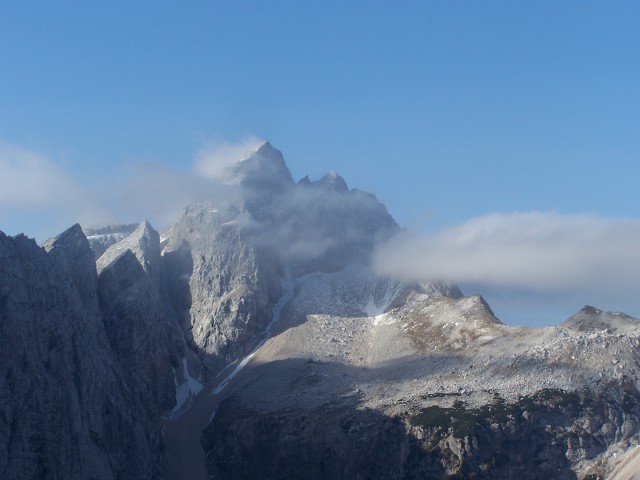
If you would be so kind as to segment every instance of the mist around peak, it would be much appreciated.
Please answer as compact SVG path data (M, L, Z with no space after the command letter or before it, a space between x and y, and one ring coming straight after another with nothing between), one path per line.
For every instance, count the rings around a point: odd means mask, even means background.
M259 149L235 164L233 170L236 177L236 198L220 202L208 201L191 204L185 210L183 221L204 233L232 226L257 246L271 253L285 263L293 266L300 271L336 271L351 263L369 264L375 247L379 242L388 240L400 229L386 209L373 195L356 189L349 190L346 181L333 171L317 181L294 182L282 154L268 143L264 143Z
M233 182L233 168L240 162L247 159L258 151L267 142L254 136L249 136L236 143L232 143L220 138L215 139L207 144L196 155L195 169L197 173L207 178L218 180L224 182Z
M269 202L254 205L252 230L258 234L260 243L278 251L280 256L291 262L305 264L309 267L334 270L352 262L368 263L375 247L378 243L391 237L399 228L384 206L372 195L356 190L351 190L318 188L313 184L292 186Z
M225 169L234 165L256 152L266 142L252 136L235 143L219 140L208 143L200 150L187 168L179 169L154 160L134 160L113 170L108 176L85 178L78 172L65 167L63 159L16 145L0 144L0 220L3 230L12 235L26 233L41 242L54 236L76 222L80 223L85 229L100 228L106 225L130 224L146 217L157 228L167 227L177 219L185 205L207 199L218 201L233 201L239 198L239 186L223 180Z

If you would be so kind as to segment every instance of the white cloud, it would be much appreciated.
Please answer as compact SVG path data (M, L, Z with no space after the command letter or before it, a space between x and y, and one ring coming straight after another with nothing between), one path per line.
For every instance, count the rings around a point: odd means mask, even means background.
M229 171L232 166L239 161L246 158L257 150L265 141L253 136L249 136L237 143L231 143L219 138L207 144L206 147L197 154L195 168L197 173L207 178L223 181L229 180Z
M28 210L48 209L57 204L66 206L75 201L80 193L72 177L45 155L7 144L0 144L0 205L4 208L10 207Z
M60 232L77 222L84 226L97 226L112 223L127 223L149 219L156 228L161 228L176 220L183 207L192 202L204 199L223 200L231 198L237 191L233 187L222 184L219 177L227 168L248 155L263 143L255 137L249 137L238 144L233 144L219 140L210 144L207 148L198 154L193 164L185 171L178 171L158 163L136 163L109 179L91 186L84 185L72 172L66 170L50 157L18 146L0 143L0 229L10 234L23 232L41 241Z
M490 288L521 289L538 292L592 292L604 295L626 295L637 292L640 288L640 220L604 218L592 215L567 215L535 212L531 213L491 214L473 219L463 224L445 229L433 235L423 236L400 235L378 250L374 263L379 272L401 278L426 280L435 279Z
M102 190L103 204L108 205L111 211L119 218L127 219L131 221L150 220L156 228L162 228L175 221L184 207L191 203L205 199L217 201L229 200L238 192L232 187L210 179L201 177L192 171L182 172L173 170L160 163L138 163L129 168L123 175L116 189L110 188Z

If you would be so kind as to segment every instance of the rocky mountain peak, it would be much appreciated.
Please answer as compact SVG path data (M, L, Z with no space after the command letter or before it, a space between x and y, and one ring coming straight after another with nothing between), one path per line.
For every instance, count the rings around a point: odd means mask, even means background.
M587 305L560 325L563 327L572 330L582 332L591 332L602 331L628 333L636 330L640 325L640 319L632 317L620 312L611 312L603 311L592 306Z
M343 177L342 177L334 171L330 171L323 177L319 180L311 184L328 190L340 193L348 193L349 189L347 184Z
M160 240L159 233L145 220L129 235L120 241L110 246L100 257L97 261L97 265L98 273L111 264L125 252L129 250L133 253L142 267L156 283L159 282L160 272Z
M308 175L305 175L305 177L301 178L298 182L297 184L299 185L308 186L312 184Z
M77 224L39 248L33 239L0 235L0 468L6 478L230 478L497 478L611 478L597 470L605 456L638 444L640 427L640 320L587 305L561 325L537 329L504 325L480 295L464 296L457 287L444 283L407 283L376 275L369 263L374 246L398 232L399 227L375 196L349 187L343 177L332 171L314 183L307 176L295 184L280 152L266 142L232 166L238 197L220 203L210 199L188 206L179 220L161 235L147 222L82 231Z
M80 225L77 223L72 226L57 236L46 241L43 246L48 252L56 248L83 248L87 242L86 237Z
M578 312L585 315L598 315L602 313L602 311L594 307L589 305L586 305Z
M94 256L88 241L80 225L77 223L54 238L46 241L43 247L60 267L61 269L65 270L72 279L85 304L95 307L95 290L97 282L97 275Z
M251 189L263 189L280 191L285 187L295 184L281 152L273 147L269 142L264 142L253 154L237 163L232 169L232 177L236 179L242 185Z

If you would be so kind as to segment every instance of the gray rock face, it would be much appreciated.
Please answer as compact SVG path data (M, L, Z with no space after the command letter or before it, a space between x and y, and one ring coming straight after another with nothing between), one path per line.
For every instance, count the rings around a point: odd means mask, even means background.
M165 263L160 252L160 240L158 232L145 220L132 233L109 247L97 261L98 277L98 294L108 340L113 351L121 364L126 366L127 381L138 386L140 400L148 411L153 411L158 415L169 409L178 401L181 408L195 386L189 385L188 370L197 378L202 375L202 366L193 352L188 349L178 317L171 306L171 297L168 293L173 285L166 286ZM182 392L176 395L173 383Z
M386 210L372 195L356 190L349 191L343 179L333 172L318 183L294 184L280 152L267 143L253 155L236 166L233 172L241 188L241 198L236 202L217 204L205 202L188 207L179 221L162 235L163 261L166 266L166 284L175 309L181 316L185 330L194 348L201 352L203 361L215 372L250 352L261 341L261 334L272 319L274 307L282 295L281 283L288 270L297 276L316 271L338 271L350 264L366 263L376 242L396 232L398 227Z
M156 285L160 286L161 282L161 262L159 233L146 221L137 226L135 230L125 237L107 248L103 254L97 259L96 266L99 273L113 262L125 252L128 251L132 252L140 265Z
M138 396L138 401L148 413L153 413L156 419L175 405L175 398L173 368L179 367L180 359L185 355L183 338L178 326L160 295L154 282L145 272L138 260L128 249L102 270L98 278L99 303L102 311L105 331L111 349L122 369L128 385L135 386L133 390Z
M137 273L128 256L113 266L120 271L98 280L93 253L79 226L74 226L41 248L24 236L8 237L0 233L0 376L0 468L3 478L68 478L73 479L154 478L159 475L161 412L171 407L174 396L172 372L165 355L149 348L144 353L148 371L158 367L156 374L135 382L137 365L132 360L139 352L129 356L122 355L124 350L144 344L143 322L150 320L144 307L134 311L126 309L126 319L117 318L124 312L117 309L124 295L136 295L135 305L143 302L137 289L138 285L149 285L140 266ZM112 343L116 320L134 325L128 344L116 346ZM98 288L99 282L112 293L107 302L99 300ZM148 306L154 298L151 294L146 300Z
M91 229L87 228L83 230L96 259L97 259L112 245L123 239L132 233L138 226L138 224L126 224L122 225L112 225L99 228L95 228Z
M276 258L255 242L245 227L251 221L248 212L238 205L213 205L205 203L188 207L182 218L166 233L167 238L163 253L167 268L168 290L173 291L173 306L181 316L187 336L202 355L203 360L213 371L217 371L249 352L259 340L259 336L271 319L273 306L281 295L280 279L283 273Z

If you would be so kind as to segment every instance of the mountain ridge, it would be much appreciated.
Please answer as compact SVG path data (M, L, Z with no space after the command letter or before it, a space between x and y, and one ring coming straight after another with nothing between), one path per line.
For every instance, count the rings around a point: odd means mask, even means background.
M8 237L0 231L0 344L10 347L0 354L0 433L0 469L7 477L82 478L263 478L440 478L450 474L462 478L598 478L619 467L611 458L639 444L640 407L639 376L640 319L587 306L560 324L537 329L504 325L480 295L464 296L456 286L441 282L405 282L375 274L369 263L375 246L400 232L400 227L374 195L352 188L334 171L313 182L307 177L295 183L281 153L267 142L232 166L229 172L239 188L239 197L220 202L204 201L187 206L174 224L158 233L149 222L84 230L76 224L41 247L25 236ZM77 462L63 445L81 445ZM77 422L68 427L71 408L80 413ZM518 432L529 432L531 442L519 440Z

